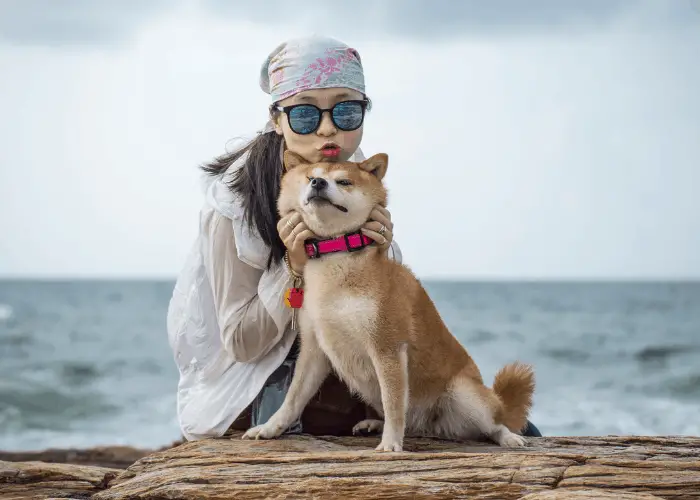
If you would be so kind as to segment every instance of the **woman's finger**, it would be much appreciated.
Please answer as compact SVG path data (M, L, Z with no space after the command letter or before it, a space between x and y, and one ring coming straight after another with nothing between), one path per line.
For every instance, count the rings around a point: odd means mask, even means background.
M283 242L288 249L292 249L296 238L299 231L303 231L304 227L300 227L297 225L287 231L286 237L283 240Z
M375 210L377 210L384 215L384 217L390 220L391 220L391 214L390 212L387 208L380 205L375 205Z
M296 236L294 242L294 248L303 248L306 241L315 237L315 234L304 225L304 229L301 230Z
M361 230L363 234L364 234L371 239L374 240L381 249L385 249L388 248L391 242L391 233L388 231L383 235L370 229L363 227Z
M390 219L382 212L378 208L374 208L370 214L370 219L377 222L382 225L384 225L387 229L392 230L393 228L393 224Z
M378 221L369 221L371 222L367 222L362 226L365 228L377 233L383 228L381 227L386 227L384 224ZM389 232L389 228L387 228L384 232L384 236L388 230Z
M283 242L286 242L293 233L298 233L300 229L296 229L297 225L302 221L301 215L295 212L293 212L281 219L278 223L278 232Z

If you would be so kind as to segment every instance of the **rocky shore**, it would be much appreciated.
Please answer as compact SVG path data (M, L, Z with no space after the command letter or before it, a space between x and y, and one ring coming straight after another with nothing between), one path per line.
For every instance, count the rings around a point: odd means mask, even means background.
M125 469L138 460L150 454L169 449L184 443L183 439L157 449L143 449L126 446L108 446L83 449L48 449L40 451L29 451L9 452L0 450L0 461L22 462L37 461L41 462L96 466L101 467L119 469Z
M158 450L137 450L132 448L116 447L87 450L52 450L30 454L0 454L0 499L66 498L104 500L129 499L256 499L273 498L296 499L322 498L365 499L373 498L538 500L591 499L645 500L656 499L700 499L700 438L671 436L657 437L560 437L530 438L528 448L509 450L483 443L462 443L423 439L408 439L402 453L378 453L373 451L377 437L315 437L303 435L268 441L245 441L238 439L215 439L178 444Z

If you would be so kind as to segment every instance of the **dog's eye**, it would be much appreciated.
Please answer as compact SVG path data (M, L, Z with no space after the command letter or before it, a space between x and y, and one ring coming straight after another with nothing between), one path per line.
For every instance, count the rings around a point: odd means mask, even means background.
M344 186L348 186L352 185L351 181L344 179L342 179L337 181L336 180L337 184Z

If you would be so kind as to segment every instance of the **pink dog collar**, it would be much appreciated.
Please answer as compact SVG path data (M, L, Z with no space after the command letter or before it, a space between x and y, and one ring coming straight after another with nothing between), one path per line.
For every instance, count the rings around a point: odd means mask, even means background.
M305 244L306 252L309 258L317 258L323 254L339 252L343 251L352 252L360 250L369 245L373 240L359 231L345 234L336 238L321 240L308 240Z

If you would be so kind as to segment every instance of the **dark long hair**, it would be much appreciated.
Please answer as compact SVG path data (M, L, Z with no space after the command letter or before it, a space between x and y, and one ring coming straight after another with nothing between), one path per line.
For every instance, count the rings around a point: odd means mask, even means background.
M283 258L286 249L277 232L277 224L280 218L277 211L277 201L280 191L280 184L283 167L280 156L283 137L272 131L266 133L262 133L243 147L217 157L212 161L199 167L209 175L216 176L224 173L232 163L249 151L249 155L242 168L238 169L227 182L229 189L241 198L245 214L244 219L250 229L256 229L263 242L271 249L267 264L267 270L274 264L278 264Z

